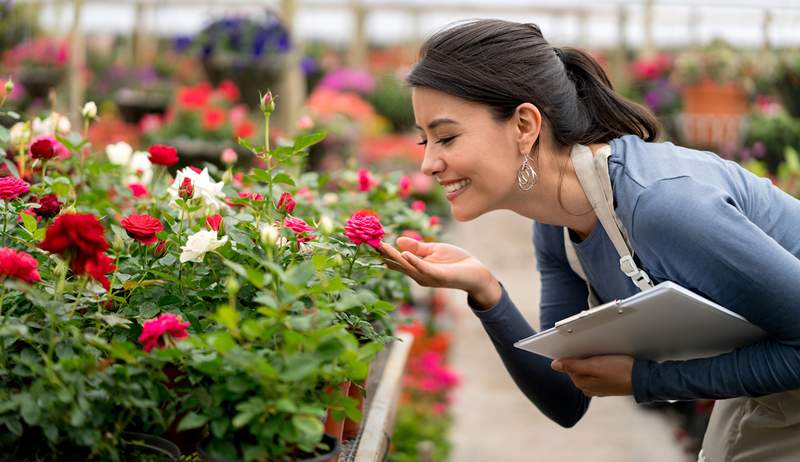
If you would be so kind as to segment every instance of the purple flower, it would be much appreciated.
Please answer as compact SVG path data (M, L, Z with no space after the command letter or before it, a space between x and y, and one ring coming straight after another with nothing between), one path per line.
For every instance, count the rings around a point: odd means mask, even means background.
M376 84L374 78L368 72L346 68L339 68L326 74L319 83L319 87L322 88L337 91L353 91L364 94L371 93L374 89Z

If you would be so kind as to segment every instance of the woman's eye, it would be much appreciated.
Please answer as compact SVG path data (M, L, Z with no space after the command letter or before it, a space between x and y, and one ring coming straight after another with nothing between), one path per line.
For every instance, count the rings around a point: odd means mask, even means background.
M417 142L417 145L427 145L427 140L419 140L421 141Z
M453 140L457 137L453 136L451 137L442 138L436 141L436 142L441 144L443 145L447 145ZM416 144L421 145L427 145L428 141L426 140L421 140Z

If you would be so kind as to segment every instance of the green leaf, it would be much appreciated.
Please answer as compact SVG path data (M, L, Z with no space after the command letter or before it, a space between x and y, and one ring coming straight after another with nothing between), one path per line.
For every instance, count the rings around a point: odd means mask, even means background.
M237 141L239 145L247 149L253 153L254 154L258 154L260 151L260 149L254 146L247 140L243 138L238 138Z
M287 277L288 282L299 287L307 287L315 273L315 268L312 262L305 262L291 269Z
M26 393L26 394L19 395L18 399L20 400L20 414L27 424L34 426L37 424L41 415L41 411L34 401L34 399L31 395Z
M38 226L37 220L31 214L27 213L20 213L23 223L24 228L33 235Z
M785 153L784 152L786 165L790 172L796 173L800 172L800 156L797 151L797 150L790 146L786 146Z
M9 431L13 434L17 436L22 436L22 426L18 418L11 416L7 416L2 419L0 419L0 423L4 424Z
M236 344L230 334L226 332L216 332L208 335L208 343L217 351L221 354L223 354L234 348Z
M326 137L326 133L327 132L323 131L313 133L304 135L298 136L295 140L293 147L294 150L299 150L303 149L320 142Z
M227 418L213 420L210 425L212 434L218 438L222 438L227 431L230 424Z
M46 228L38 228L33 234L33 239L37 241L40 241L44 239L46 235Z
M181 431L193 429L198 428L206 424L208 417L203 415L198 414L194 412L191 412L184 417L181 421L178 426L177 431Z
M14 162L7 158L3 158L3 162L8 169L12 174L14 176L18 178L20 176L16 166Z
M321 439L324 428L323 423L317 418L313 416L303 415L296 415L292 417L292 423L296 430L300 433L301 437L300 439L304 441L316 441Z
M0 144L5 145L9 142L10 138L10 131L4 126L0 125Z
M229 306L225 305L218 308L216 315L218 321L225 326L231 331L238 332L238 323L240 319L240 315L236 309Z
M285 184L293 186L297 185L296 184L295 181L287 174L282 172L274 175L272 179L272 183Z

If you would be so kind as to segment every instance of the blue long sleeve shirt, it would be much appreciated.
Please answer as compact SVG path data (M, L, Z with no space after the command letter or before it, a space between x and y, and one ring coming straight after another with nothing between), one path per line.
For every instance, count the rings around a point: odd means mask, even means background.
M647 143L632 135L612 140L609 167L617 215L628 232L636 258L654 282L673 281L737 313L766 330L769 338L756 344L712 358L660 362L635 358L632 376L633 392L637 403L666 400L721 399L743 396L760 396L800 387L800 202L772 185L769 180L757 177L736 164L710 153L678 147L670 143ZM590 399L574 386L566 374L553 371L547 358L512 347L514 342L535 333L504 291L498 305L482 311L470 302L516 384L543 413L563 426L573 426L587 410ZM536 259L541 278L540 328L552 328L555 322L587 308L587 289L583 280L571 270L564 251L563 227L534 223L534 242ZM576 253L596 295L602 303L634 295L639 289L618 269L619 256L599 222L587 238L575 243Z

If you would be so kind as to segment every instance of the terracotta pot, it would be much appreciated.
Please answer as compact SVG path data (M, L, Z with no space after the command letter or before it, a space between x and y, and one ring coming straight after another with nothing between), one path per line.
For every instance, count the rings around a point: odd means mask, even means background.
M731 82L720 84L710 80L705 80L699 83L686 87L683 91L683 98L684 108L682 124L682 132L686 143L695 147L710 148L718 148L722 146L738 146L742 143L744 121L747 110L747 101L745 91L738 85Z
M358 407L363 416L364 404L365 382L362 381L358 383L351 383L348 394L349 397L358 401ZM346 417L343 428L342 439L344 442L355 438L360 434L361 422L356 422Z
M343 434L345 419L339 420L334 419L332 412L329 410L325 419L324 430L326 434L329 434L341 441ZM351 387L351 381L346 381L337 386L343 394L348 395ZM327 391L329 395L333 393L333 388Z

